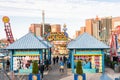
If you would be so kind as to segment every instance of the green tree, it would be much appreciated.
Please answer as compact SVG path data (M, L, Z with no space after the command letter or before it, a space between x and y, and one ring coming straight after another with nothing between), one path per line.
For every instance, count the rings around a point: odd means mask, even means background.
M33 61L32 67L33 65L32 70L33 75L34 74L38 74L39 70L37 61Z
M79 74L83 74L82 65L81 61L79 61L77 62L76 73Z

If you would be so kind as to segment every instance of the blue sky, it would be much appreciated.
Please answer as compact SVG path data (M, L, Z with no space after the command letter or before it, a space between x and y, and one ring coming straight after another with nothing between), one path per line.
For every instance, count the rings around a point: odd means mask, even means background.
M85 26L85 19L94 18L95 18L97 14L100 17L106 17L111 16L115 17L120 16L120 1L118 0L0 0L0 20L1 18L0 25L0 39L2 38L6 38L5 32L4 30L4 26L2 21L2 17L4 16L8 16L10 18L11 28L12 26L13 35L16 40L17 37L17 39L23 36L28 33L28 31L30 24L35 23L40 23L43 21L41 20L42 14L42 10L45 10L45 21L46 23L55 24L60 24L62 27L64 23L67 25L68 30L67 32L69 33L70 37L73 37L75 33L76 30L80 30L81 25L82 26Z

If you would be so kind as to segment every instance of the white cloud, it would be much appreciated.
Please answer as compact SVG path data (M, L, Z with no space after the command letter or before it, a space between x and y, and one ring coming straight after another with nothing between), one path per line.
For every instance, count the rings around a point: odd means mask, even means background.
M0 2L0 6L6 8L3 10L4 9L0 10L6 12L8 10L10 10L9 14L11 15L11 12L14 16L14 14L17 15L17 13L21 12L25 12L21 15L24 16L31 16L32 13L34 17L35 16L41 16L40 14L42 10L45 10L46 14L47 17L50 18L63 18L61 17L66 18L78 18L78 16L80 16L85 19L86 18L92 15L92 17L99 14L103 16L104 16L105 13L107 15L108 13L113 15L115 15L111 13L115 13L112 11L119 11L118 10L120 6L118 3L102 2L95 1L79 0L59 0L61 1L55 0L50 0L52 1L46 0L42 1L42 0L16 0L18 1L14 0L10 0L15 2L12 3L8 0L10 2ZM118 12L116 13L120 14ZM18 10L17 12L15 11Z
M37 17L41 17L42 10L45 10L45 18L49 19L49 18L54 20L51 21L61 23L66 22L64 23L68 24L70 30L68 31L72 30L72 35L75 30L80 29L80 26L84 26L85 20L86 19L90 18L94 18L97 15L101 17L110 16L119 16L120 14L120 10L119 12L120 6L120 2L112 2L92 0L93 1L89 0L5 0L0 0L0 15L17 16L22 16ZM66 21L59 22L59 18ZM73 26L77 26L74 28L73 30ZM57 18L58 20L56 20Z

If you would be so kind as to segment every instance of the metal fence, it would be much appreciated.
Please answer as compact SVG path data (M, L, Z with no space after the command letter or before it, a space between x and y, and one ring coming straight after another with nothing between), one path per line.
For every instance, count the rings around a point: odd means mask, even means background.
M6 71L2 70L0 70L0 80L12 80L9 75L8 75Z
M15 74L13 71L9 72L8 72L4 70L0 70L0 80L28 80L28 75L22 74Z

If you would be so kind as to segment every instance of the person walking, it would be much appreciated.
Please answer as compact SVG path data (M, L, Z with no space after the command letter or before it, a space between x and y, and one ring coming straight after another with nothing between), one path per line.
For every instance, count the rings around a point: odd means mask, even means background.
M39 67L39 68L41 75L41 79L43 79L44 70L44 66L42 62Z
M9 71L10 63L9 59L8 61L7 59L6 66L6 71Z
M60 61L62 61L62 55L60 58Z
M60 67L59 71L62 72L64 72L64 64L62 60L60 62Z
M48 70L49 64L49 60L47 58L46 63L46 70Z
M56 60L57 64L59 61L59 57L57 55Z
M53 60L53 64L55 64L55 61L56 59L54 55Z
M67 57L63 56L63 61L65 65L66 59L66 58Z

